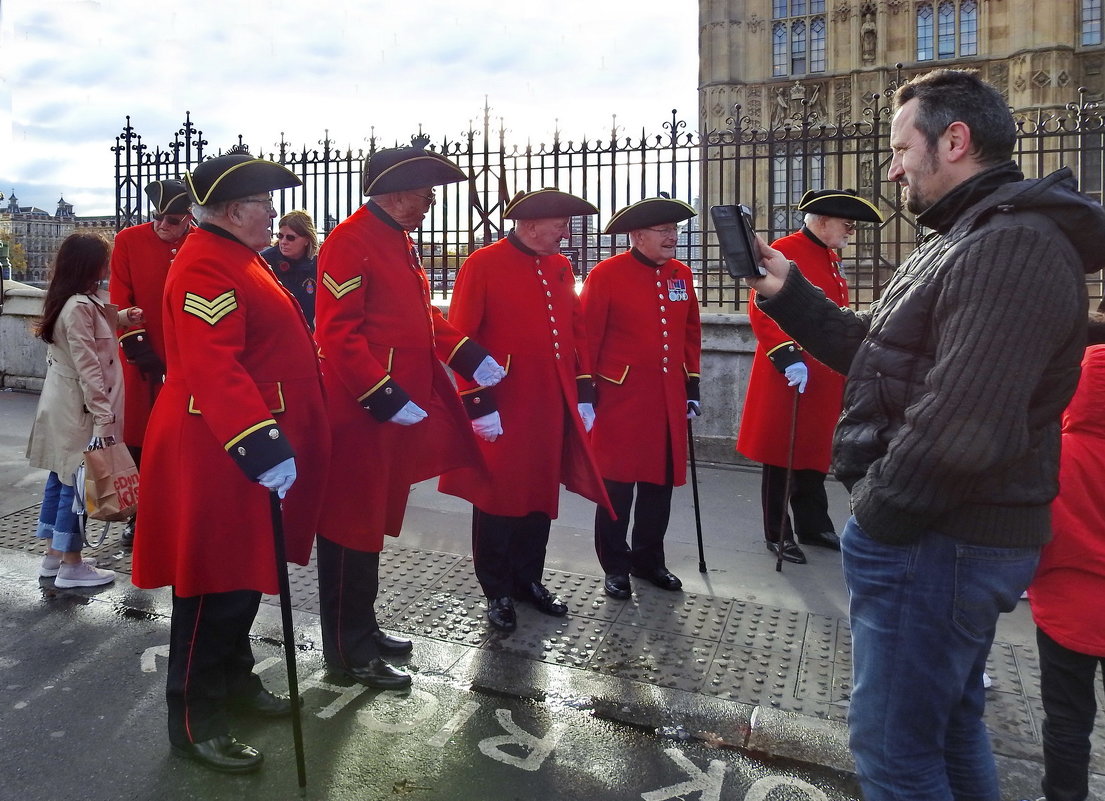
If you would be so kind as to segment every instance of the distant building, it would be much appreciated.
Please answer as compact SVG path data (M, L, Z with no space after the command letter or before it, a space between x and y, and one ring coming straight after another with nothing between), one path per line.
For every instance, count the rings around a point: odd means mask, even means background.
M7 202L0 210L0 233L8 234L12 243L21 245L26 262L22 269L13 268L10 277L14 280L37 286L43 286L47 283L51 261L62 240L76 229L88 229L101 233L113 241L115 230L115 215L80 217L75 216L73 205L60 198L53 214L35 206L22 206L13 190Z

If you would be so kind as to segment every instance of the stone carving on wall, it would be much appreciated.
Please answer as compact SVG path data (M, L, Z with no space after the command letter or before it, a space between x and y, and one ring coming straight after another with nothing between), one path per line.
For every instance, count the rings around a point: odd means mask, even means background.
M877 31L874 8L869 5L863 10L863 21L860 29L861 47L861 57L864 64L871 64L875 62L877 47Z
M881 0L883 9L895 15L899 14L903 10L905 10L908 6L907 0Z
M834 19L839 23L845 23L851 18L852 12L852 8L848 0L841 0L833 14Z
M1025 56L1021 55L1012 59L1013 80L1012 85L1013 89L1017 92L1023 92L1027 87L1027 60Z
M844 119L851 119L852 113L852 84L850 78L845 77L834 81L834 99L835 113L839 116L843 115Z
M996 87L1008 103L1009 100L1009 67L1007 63L997 62L990 65L988 77L989 82Z
M747 88L747 115L754 125L763 125L762 94L762 87L758 86L752 86Z

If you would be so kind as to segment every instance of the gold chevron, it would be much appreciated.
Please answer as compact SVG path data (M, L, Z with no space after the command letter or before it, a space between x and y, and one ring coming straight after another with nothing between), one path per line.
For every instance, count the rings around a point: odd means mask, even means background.
M189 292L185 294L183 310L203 320L213 326L238 307L235 290L231 289L210 301L199 295Z
M357 275L340 284L327 273L323 273L322 282L325 287L333 294L336 299L340 299L345 295L359 288L362 284L362 276Z

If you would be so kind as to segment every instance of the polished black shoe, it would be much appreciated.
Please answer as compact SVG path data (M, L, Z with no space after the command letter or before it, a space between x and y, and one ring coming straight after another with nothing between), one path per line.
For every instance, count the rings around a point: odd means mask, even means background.
M505 596L500 598L488 600L487 614L489 621L493 627L501 631L508 632L514 631L516 627L516 615L512 599Z
M804 554L798 545L791 541L787 540L783 542L782 551L782 560L797 564L805 564L807 560ZM778 557L778 543L770 541L766 541L766 548Z
M665 590L674 591L682 590L682 584L681 580L665 568L662 567L651 570L637 570L631 571L632 575L646 580L658 587Z
M625 600L631 598L631 583L628 575L622 574L606 574L604 581L604 590L606 595L619 600Z
M519 590L515 596L518 600L526 601L533 604L540 612L552 616L560 617L567 615L568 607L564 602L540 584L532 583L526 588Z
M811 535L797 537L798 543L809 546L822 547L836 551L840 551L840 540L837 534L831 531L827 531Z
M403 655L410 654L413 649L413 642L409 639L402 638L389 635L378 628L371 636L381 654L390 655Z
M212 770L227 773L247 773L257 770L263 762L263 755L252 747L239 742L229 735L221 735L201 742L184 745L173 745L171 749L173 754L180 757L191 759Z
M291 714L292 708L290 697L273 693L262 687L257 693L251 696L237 697L230 699L228 706L236 712L271 718L285 717ZM303 702L302 696L299 700L301 707Z
M354 667L331 667L331 669L348 677L361 684L375 689L394 690L409 688L412 683L411 675L391 665L382 659L376 658L369 661L366 665Z

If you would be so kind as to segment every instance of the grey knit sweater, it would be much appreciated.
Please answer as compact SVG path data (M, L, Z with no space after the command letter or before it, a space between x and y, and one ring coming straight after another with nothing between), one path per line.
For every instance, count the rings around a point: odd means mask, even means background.
M1084 275L1105 263L1105 214L1100 205L1077 192L1068 169L1042 179L1025 181L1014 164L1010 163L983 171L952 191L917 219L934 231L895 273L875 306L865 314L837 307L793 269L777 296L758 299L759 306L816 358L848 376L843 411L834 436L834 473L851 489L853 512L867 535L886 543L907 543L932 530L972 543L1004 548L1040 545L1050 536L1049 504L1057 491L1060 415L1076 387L1086 332L1087 301Z

